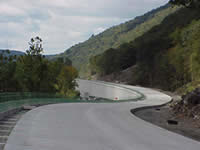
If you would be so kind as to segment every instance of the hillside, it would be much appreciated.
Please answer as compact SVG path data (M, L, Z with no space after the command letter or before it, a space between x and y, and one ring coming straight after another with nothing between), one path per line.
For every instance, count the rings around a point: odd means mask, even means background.
M20 51L12 50L8 50L11 52L9 54L5 52L6 50L4 49L0 49L0 53L1 55L4 51L5 53L3 54L6 56L12 56L16 55L17 56L24 55L25 53Z
M61 56L66 56L72 60L73 64L80 72L80 76L85 76L87 75L85 74L89 72L88 62L89 64L89 58L92 56L102 53L108 49L111 48L116 48L122 44L126 42L128 42L132 41L146 32L152 28L152 27L157 25L161 23L164 18L170 14L175 12L178 8L176 7L172 7L168 4L166 5L161 7L157 9L151 11L141 16L127 22L111 28L98 35L92 37L86 41L82 43L76 45L67 50L62 54L58 55Z
M200 14L198 9L181 8L181 9L165 18L160 25L154 27L150 30L134 40L128 44L122 44L119 48L115 49L110 49L105 52L101 54L91 58L90 64L93 69L92 73L102 77L108 76L109 74L113 74L116 76L109 76L111 81L116 80L122 80L124 82L121 77L120 79L118 74L122 74L123 70L134 66L131 72L129 70L129 74L133 77L126 81L130 84L146 86L159 88L172 91L176 90L181 93L187 92L192 90L200 85L200 60L199 62L200 54Z

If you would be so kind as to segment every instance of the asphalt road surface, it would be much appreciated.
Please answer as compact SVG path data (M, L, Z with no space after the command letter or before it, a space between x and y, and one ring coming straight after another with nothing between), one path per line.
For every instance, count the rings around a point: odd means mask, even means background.
M133 90L133 98L137 98L139 93L134 92L139 91L145 95L145 100L116 103L101 103L59 104L43 106L35 109L25 114L15 127L11 134L5 147L5 150L200 150L200 143L158 127L144 121L131 114L130 110L134 108L138 108L155 105L160 105L170 101L170 97L159 92L148 89L123 85L112 85L112 87L108 93L112 91L112 89L119 92L119 88L116 90L115 88L119 87L123 91L123 86L126 93L132 89ZM83 88L88 89L84 92L88 93L89 84L95 84L90 81L80 80L79 84L86 84L86 86L82 85L80 86L82 94L84 94ZM94 83L98 86L107 86L106 83L98 82ZM116 93L117 96L126 97ZM108 94L102 93L102 97ZM94 89L93 85L90 87ZM128 98L130 98L129 94Z

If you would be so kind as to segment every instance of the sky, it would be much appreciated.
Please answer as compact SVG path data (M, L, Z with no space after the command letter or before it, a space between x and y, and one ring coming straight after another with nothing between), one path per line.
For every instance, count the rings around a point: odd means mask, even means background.
M111 27L132 19L149 11L165 4L169 1L167 0L0 0L0 49L12 49L16 50L25 51L29 48L28 43L32 37L38 36L42 38L43 42L44 54L57 54L63 52L75 44L82 42L86 40L94 34L94 35L98 34Z

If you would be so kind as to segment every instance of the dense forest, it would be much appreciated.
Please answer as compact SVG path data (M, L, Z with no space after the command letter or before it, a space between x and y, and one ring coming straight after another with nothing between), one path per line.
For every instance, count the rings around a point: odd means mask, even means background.
M95 55L103 53L105 51L110 48L116 48L120 46L122 44L126 42L129 42L135 39L143 34L149 30L154 26L160 24L165 17L179 9L178 7L172 7L168 4L156 9L151 11L141 16L137 17L134 19L129 21L113 27L97 35L93 36L86 41L82 43L76 45L67 50L62 54L55 56L58 57L67 57L71 59L74 66L79 70L79 74L81 77L85 77L89 75L90 72L89 67L89 60L91 56L95 56Z
M50 61L42 55L43 50L42 45L42 39L38 37L30 39L32 40L29 43L29 48L24 55L11 55L9 50L2 50L0 54L0 92L33 92L58 93L64 96L74 96L78 94L75 90L76 85L75 80L78 76L78 72L72 65L71 61L67 59L60 58Z
M92 70L91 74L94 75L103 76L121 71L131 66L135 66L132 72L132 81L129 81L129 83L138 85L161 88L165 90L169 90L173 91L179 89L180 92L190 91L200 84L200 79L200 20L199 5L198 1L197 4L186 0L184 4L178 0L173 0L171 3L185 6L180 9L167 17L163 20L161 24L155 26L150 30L134 40L126 44L122 44L119 48L113 49L109 49L103 53L96 56L90 58L90 66Z

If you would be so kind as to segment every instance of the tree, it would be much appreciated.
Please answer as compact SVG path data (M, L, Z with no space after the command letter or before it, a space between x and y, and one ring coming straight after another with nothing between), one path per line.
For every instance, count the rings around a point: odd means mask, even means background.
M170 0L170 3L176 5L180 5L184 6L188 8L200 8L200 1L198 0Z
M13 56L11 54L10 56L10 51L8 50L3 50L2 52L1 50L0 57L0 91L5 91L3 92L12 91L17 91L15 90L19 87L18 86L14 77L15 70L16 66L16 64L13 60Z
M0 62L2 65L4 58L2 52L0 55Z
M32 38L31 39L29 43L29 47L30 46L28 50L26 51L27 55L37 56L41 56L42 51L43 53L42 43L42 39L41 38L37 36L38 37Z
M75 78L78 77L78 73L75 68L72 67L72 61L67 58L59 58L55 60L51 61L45 58L42 54L43 50L42 43L42 39L39 37L35 37L30 40L28 49L26 52L26 54L18 57L15 55L10 54L10 50L1 51L0 56L0 91L4 91L11 92L15 91L30 92L49 92L54 93L58 92L63 95L76 95L75 88L76 85Z
M34 37L36 38L32 38L29 43L29 48L24 56L20 56L17 60L16 74L15 75L18 82L21 85L22 89L22 90L34 92L32 91L40 91L41 89L41 83L46 79L46 75L45 72L46 72L48 67L46 66L48 65L41 53L43 52L42 43L42 39L38 37Z
M59 57L53 60L57 62L59 63L62 64L69 66L72 66L72 61L66 57Z
M74 93L75 91L76 83L75 79L78 77L78 73L76 69L74 67L70 66L64 66L61 70L61 71L57 78L57 84L56 82L55 87L59 93L65 96L68 96Z

